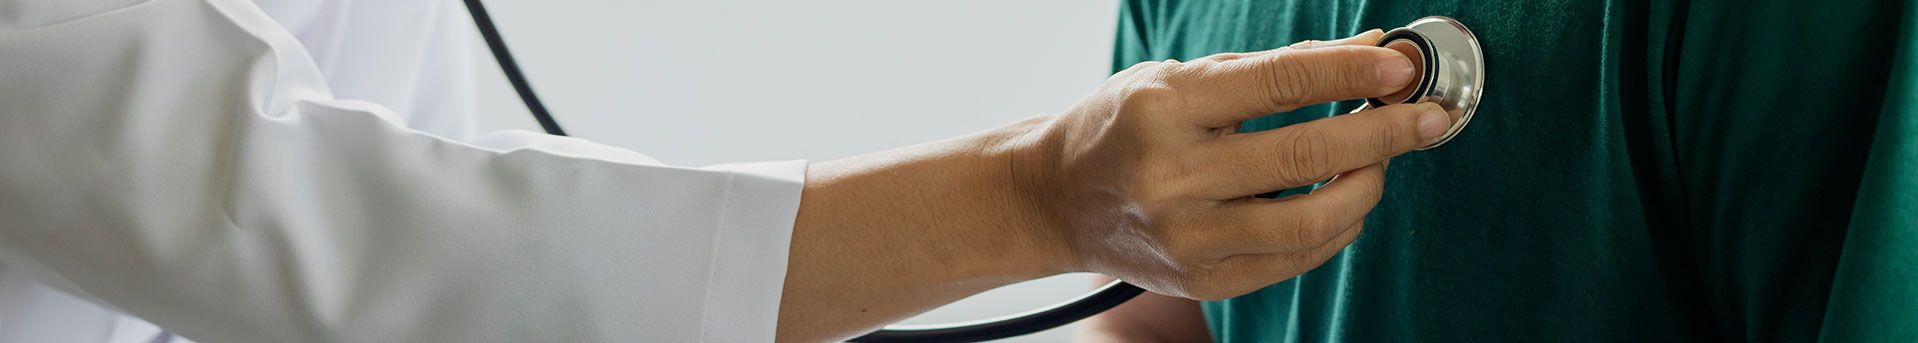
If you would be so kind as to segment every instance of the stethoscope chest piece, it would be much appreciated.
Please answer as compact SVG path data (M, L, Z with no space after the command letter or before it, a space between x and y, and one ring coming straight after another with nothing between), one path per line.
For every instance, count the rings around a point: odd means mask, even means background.
M1458 135L1470 121L1480 101L1485 80L1483 54L1477 38L1467 27L1452 18L1440 16L1432 16L1419 19L1404 27L1388 31L1380 38L1378 46L1400 51L1413 60L1414 67L1419 76L1415 84L1400 92L1382 97L1367 99L1368 107L1382 107L1390 104L1428 102L1435 102L1453 118L1453 124L1439 140L1418 150L1432 149L1448 142Z

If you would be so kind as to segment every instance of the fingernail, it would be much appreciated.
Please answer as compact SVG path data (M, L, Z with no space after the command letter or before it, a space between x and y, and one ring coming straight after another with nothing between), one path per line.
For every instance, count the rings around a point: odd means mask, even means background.
M1420 105L1426 108L1420 115L1418 119L1418 130L1424 145L1429 145L1444 135L1450 126L1449 121L1449 116L1436 105L1427 103Z
M1378 61L1376 66L1379 79L1382 85L1388 88L1397 89L1402 87L1412 79L1413 75L1413 66L1407 57L1397 53L1393 53Z

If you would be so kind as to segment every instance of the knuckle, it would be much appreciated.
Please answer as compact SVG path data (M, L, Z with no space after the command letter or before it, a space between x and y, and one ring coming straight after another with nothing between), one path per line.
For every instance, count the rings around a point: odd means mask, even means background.
M1181 64L1181 68L1186 69L1203 69L1218 65L1218 64L1231 58L1229 54L1216 54L1185 62Z
M1330 155L1329 138L1323 130L1311 125L1299 125L1286 142L1288 154L1282 161L1283 164L1276 168L1283 184L1290 186L1314 181L1321 178L1327 165L1331 159Z
M1267 99L1273 107L1284 110L1292 108L1306 100L1308 84L1311 80L1312 68L1300 57L1294 53L1276 53L1265 65L1267 69L1258 74L1266 79L1265 88L1268 93Z
M1128 84L1118 100L1122 111L1153 110L1158 109L1170 102L1178 100L1174 90L1158 78L1147 80L1142 80Z
M1150 108L1171 98L1169 89L1155 83L1143 83L1130 86L1123 94L1120 100L1120 104L1124 107L1129 108Z
M1210 72L1214 69L1219 67L1223 64L1216 60L1203 58L1188 62L1180 63L1174 67L1167 68L1164 78L1167 84L1176 89L1188 89L1192 87L1205 85Z
M1289 242L1284 243L1294 247L1305 248L1317 246L1319 242L1326 241L1331 230L1332 221L1329 215L1322 211L1310 210L1302 210L1293 217L1293 227L1287 228L1292 234Z
M1227 52L1223 53L1212 54L1195 61L1214 61L1219 62L1236 60L1244 57L1248 54L1242 53Z
M1378 83L1377 77L1376 57L1365 53L1358 47L1343 47L1339 52L1344 56L1339 59L1338 68L1328 68L1322 72L1338 74L1327 76L1328 79L1338 80L1336 85L1340 90L1353 91L1364 89Z
M1149 79L1154 78L1158 75L1163 74L1166 69L1176 66L1179 62L1175 60L1167 60L1163 61L1144 61L1136 63L1121 71L1111 77L1115 79L1122 77L1132 78L1142 76Z
M1396 122L1390 122L1377 126L1375 139L1369 140L1372 144L1377 157L1382 158L1399 153L1416 143L1416 122L1407 125Z

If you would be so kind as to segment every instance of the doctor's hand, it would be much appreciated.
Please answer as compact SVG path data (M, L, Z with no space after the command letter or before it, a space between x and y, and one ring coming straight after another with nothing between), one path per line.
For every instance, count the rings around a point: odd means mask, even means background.
M1410 63L1400 52L1372 46L1376 32L1341 41L1305 43L1269 51L1215 55L1187 62L1143 62L1117 74L1069 112L1047 124L1037 149L1016 164L1021 187L1038 199L1065 249L1076 253L1069 269L1104 273L1162 294L1205 300L1234 297L1292 277L1318 266L1358 236L1363 216L1381 199L1385 159L1431 144L1450 126L1449 119L1435 104L1394 105L1260 132L1237 133L1241 121L1317 103L1388 95L1406 87L1413 75ZM1276 199L1258 198L1254 195L1327 181L1333 181L1309 194Z
M1372 47L1380 33L1375 31L1339 41L1305 43L1269 51L1215 55L1187 62L1144 62L1117 74L1062 115L1033 118L973 135L810 165L794 229L778 324L781 341L815 341L848 338L958 299L999 286L1062 273L1090 271L1112 275L1158 293L1201 299L1218 299L1247 293L1316 267L1357 237L1361 219L1381 197L1385 159L1433 142L1449 125L1448 118L1431 105L1396 105L1255 133L1236 133L1240 121L1316 103L1387 95L1404 88L1414 76L1409 59L1394 50ZM1333 181L1310 194L1277 199L1256 198L1252 195L1329 180Z

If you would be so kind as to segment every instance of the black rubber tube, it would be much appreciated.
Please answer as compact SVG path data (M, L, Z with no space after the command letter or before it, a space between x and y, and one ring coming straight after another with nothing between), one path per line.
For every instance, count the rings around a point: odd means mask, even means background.
M1024 335L1062 326L1111 309L1141 294L1143 289L1121 281L1114 281L1100 289L1075 299L1047 308L983 321L923 327L906 327L881 330L850 340L854 342L880 343L887 342L921 342L932 343L955 342L975 342L1000 339ZM491 18L479 0L464 0L465 5L501 69L526 107L549 135L567 136L538 98L504 42Z
M1098 314L1124 303L1142 293L1143 289L1121 281L1115 281L1093 292L1072 300L1044 309L975 322L919 327L907 327L883 329L848 341L851 342L876 343L895 342L923 342L932 343L988 341L1024 335L1058 327Z
M551 115L539 99L513 57L487 11L479 0L464 0L465 6L501 69L522 101L545 132L552 135L568 136Z

